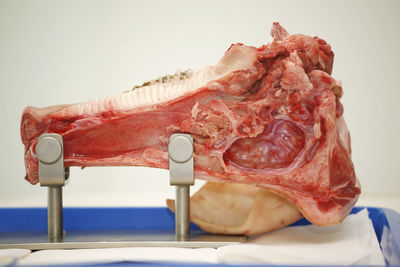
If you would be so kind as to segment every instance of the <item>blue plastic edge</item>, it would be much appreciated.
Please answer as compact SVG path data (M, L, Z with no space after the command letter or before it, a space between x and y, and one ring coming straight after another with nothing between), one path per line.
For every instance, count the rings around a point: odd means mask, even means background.
M63 208L63 221L65 230L93 230L116 229L125 230L129 229L134 230L148 229L157 230L173 230L175 226L174 215L169 209L159 207L149 208L145 207L141 208L91 208ZM0 238L2 232L16 232L39 231L47 231L47 212L46 208L0 208ZM194 230L200 230L197 226L192 223L191 228Z
M106 208L67 208L62 209L64 210L64 229L69 230L94 230L117 229L125 230L129 229L134 230L148 229L155 230L173 230L175 224L174 219L174 215L169 209L160 207ZM385 259L388 265L393 266L400 266L400 214L395 211L386 208L364 207L354 207L351 213L356 213L365 208L367 208ZM47 231L46 220L47 222L47 213L46 208L0 208L0 239L1 233L12 232ZM302 219L291 226L310 224L306 219ZM127 263L125 264L108 264L103 266L131 266ZM191 230L200 230L196 225L191 224ZM150 264L144 264L144 266L153 266Z

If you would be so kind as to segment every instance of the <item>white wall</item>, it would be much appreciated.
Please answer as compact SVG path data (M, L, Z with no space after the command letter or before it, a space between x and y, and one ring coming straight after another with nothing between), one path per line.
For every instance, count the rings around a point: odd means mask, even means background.
M400 81L400 1L39 1L0 1L0 104L1 108L0 157L0 206L45 206L45 189L31 185L24 181L23 147L19 132L20 117L24 108L29 105L41 107L55 104L80 102L95 98L118 94L137 84L164 74L173 73L178 69L195 68L215 64L231 43L240 42L250 45L258 46L270 41L269 31L273 21L278 21L291 33L301 33L320 36L331 44L336 55L333 76L343 81L345 116L352 135L353 155L356 170L363 187L361 204L382 205L400 210L399 190L400 186L400 121L399 117ZM118 206L162 206L165 198L173 196L173 190L168 187L168 171L141 168L71 168L71 181L65 190L64 201L67 206L83 205Z

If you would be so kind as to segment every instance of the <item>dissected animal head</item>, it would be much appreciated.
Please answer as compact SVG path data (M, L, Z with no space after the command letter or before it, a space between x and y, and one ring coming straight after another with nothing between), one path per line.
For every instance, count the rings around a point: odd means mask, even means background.
M217 188L224 194L235 195L235 208L249 191L253 192L253 203L246 210L246 219L237 223L243 231L250 231L246 220L252 224L266 224L262 231L279 227L269 225L265 220L278 212L273 207L278 205L266 203L285 203L290 219L281 218L286 224L300 216L294 205L312 222L319 225L337 224L343 220L357 200L360 190L351 159L350 137L342 115L343 109L340 99L343 93L341 83L330 76L332 71L334 55L329 45L322 39L298 34L290 35L278 23L274 23L271 31L274 41L258 48L237 43L231 46L216 65L163 77L153 80L120 95L76 104L50 107L41 109L29 107L24 111L21 126L21 134L25 149L26 178L32 183L38 183L36 147L38 137L43 133L59 133L64 139L64 161L66 166L145 166L161 168L168 168L168 139L171 134L178 132L190 133L194 140L196 178L217 182L237 184L231 187L210 184L194 199L200 199ZM204 229L218 229L219 220L212 220L216 226ZM198 204L199 210L207 210L203 204ZM266 213L257 217L252 211ZM255 187L250 188L239 184L246 184Z

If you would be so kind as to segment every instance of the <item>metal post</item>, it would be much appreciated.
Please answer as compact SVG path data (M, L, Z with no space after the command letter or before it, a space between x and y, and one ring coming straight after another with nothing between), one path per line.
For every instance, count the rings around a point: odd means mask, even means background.
M47 205L48 221L48 233L49 241L56 242L62 238L63 234L63 221L62 198L62 187L65 183L65 180L69 174L69 170L64 167L63 154L63 141L61 136L57 134L44 134L39 137L36 149L36 153L38 158L39 172L39 179L41 186L48 186L48 201Z
M175 217L175 229L176 239L179 241L183 241L189 239L190 235L190 185L194 184L193 139L189 134L179 134L181 133L171 135L168 148L169 156L170 184L176 186Z
M179 239L184 239L190 236L190 190L189 186L176 186L176 190L175 211L175 227L176 237Z
M48 220L48 235L50 238L57 237L61 237L63 234L63 221L62 198L62 186L48 186L48 206L47 210Z

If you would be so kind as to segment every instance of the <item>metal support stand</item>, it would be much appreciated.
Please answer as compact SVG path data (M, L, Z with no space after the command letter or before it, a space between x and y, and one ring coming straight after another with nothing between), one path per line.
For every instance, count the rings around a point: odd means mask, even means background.
M64 168L63 147L63 140L61 136L57 134L44 134L39 137L36 149L36 153L38 158L39 170L39 176L40 186L48 186L48 206L47 210L48 216L48 235L49 241L56 242L63 238L63 221L62 198L62 188L65 184L65 180L69 174L69 169Z
M190 185L194 184L193 140L189 134L181 134L180 133L171 135L168 148L169 156L170 184L176 186L175 217L175 232L177 241L184 241L189 239L190 235Z

